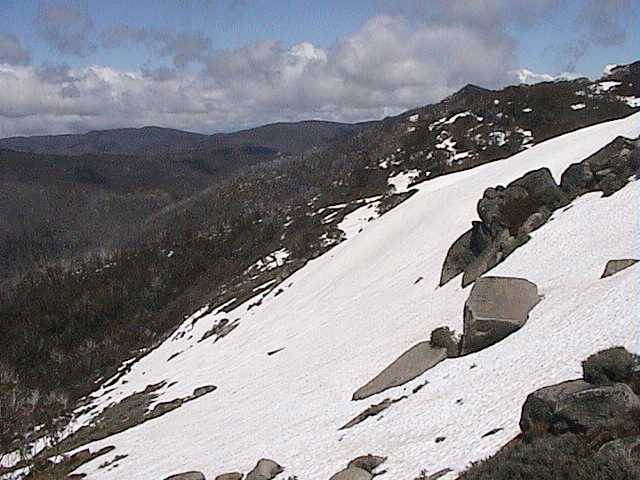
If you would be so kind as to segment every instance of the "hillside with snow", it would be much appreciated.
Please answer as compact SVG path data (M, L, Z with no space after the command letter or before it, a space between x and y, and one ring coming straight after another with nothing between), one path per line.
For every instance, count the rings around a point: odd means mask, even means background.
M355 456L368 453L387 456L383 478L412 479L424 468L429 474L449 467L451 480L471 462L491 455L518 434L521 404L535 388L580 376L580 361L597 350L619 344L638 352L636 327L637 267L606 279L599 278L608 259L638 257L638 186L634 180L609 198L590 192L554 214L551 220L533 233L532 238L489 274L522 277L536 283L543 298L521 330L485 350L459 358L448 359L411 382L358 402L351 395L412 345L428 339L431 331L443 324L461 332L463 305L472 287L462 288L458 278L439 288L441 267L450 245L477 219L476 205L486 188L508 183L537 168L548 167L557 181L569 165L583 160L620 136L636 139L640 133L640 113L625 118L588 127L537 144L509 158L413 185L418 192L379 218L371 213L371 200L345 217L341 227L349 231L345 240L288 277L269 284L238 306L213 305L192 315L158 347L125 368L113 381L104 383L77 412L67 434L95 421L103 411L154 385L156 396L146 407L147 411L177 399L190 399L171 411L122 431L76 448L94 451L111 445L116 448L77 469L91 479L157 479L188 470L198 470L210 478L228 471L249 471L261 457L273 458L286 468L283 477L296 476L303 480L327 479ZM387 399L396 400L386 411L349 429L340 428L371 405ZM205 335L217 326L230 326L221 336ZM408 182L398 177L395 184L400 191L409 188ZM205 395L193 397L195 389L209 387ZM276 263L286 261L285 255L278 255Z

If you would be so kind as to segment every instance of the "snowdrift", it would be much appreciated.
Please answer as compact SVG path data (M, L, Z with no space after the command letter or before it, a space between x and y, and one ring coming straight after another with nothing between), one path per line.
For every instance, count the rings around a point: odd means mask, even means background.
M76 419L75 428L90 421L101 409L157 382L168 382L155 404L190 395L198 386L215 385L218 389L165 415L90 445L91 450L113 444L116 450L80 468L91 479L158 479L186 470L200 470L209 478L228 471L249 471L260 457L270 457L286 467L283 478L296 474L301 480L327 479L355 456L367 453L388 456L384 478L411 480L424 468L430 473L449 467L451 479L472 461L489 456L517 434L520 409L528 393L540 387L580 376L580 361L599 349L619 344L637 352L637 266L605 279L599 278L608 259L638 257L638 185L634 182L607 199L598 193L582 196L532 235L532 239L493 270L491 274L523 277L535 282L544 298L534 309L525 327L494 346L463 358L449 359L408 384L359 402L351 401L352 394L410 346L429 338L430 331L443 325L462 331L462 309L471 287L462 290L459 277L438 289L441 265L450 245L476 218L476 204L486 187L506 184L535 168L549 167L557 181L569 164L582 160L620 135L634 138L640 134L640 113L624 119L596 125L545 142L505 160L425 182L416 187L420 192L287 279L264 297L260 305L249 309L255 298L229 313L218 310L195 321L188 318L173 336L138 362L112 386L100 388L92 397L93 411ZM381 414L347 430L338 429L371 404L408 395ZM239 326L222 339L198 341L219 319L239 320ZM115 468L99 468L116 455L126 455ZM482 436L493 429L503 429L489 437ZM427 382L416 394L412 389Z

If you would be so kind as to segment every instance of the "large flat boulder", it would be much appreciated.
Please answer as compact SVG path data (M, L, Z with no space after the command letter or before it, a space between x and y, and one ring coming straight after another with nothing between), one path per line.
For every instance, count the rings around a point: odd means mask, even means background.
M361 400L394 387L400 386L414 379L444 360L447 356L447 351L443 348L433 348L428 340L417 344L412 347L395 360L374 378L355 392L352 398L354 400Z
M525 279L508 277L483 277L476 280L464 308L464 329L462 345L462 355L480 350L494 344L520 328L526 323L530 311L539 301L538 289L535 284Z
M609 260L606 265L603 273L600 278L605 278L613 275L638 263L639 259L616 259L612 260Z
M526 434L544 433L549 432L559 434L567 432L583 433L605 424L613 419L620 420L627 419L632 422L633 412L640 407L640 400L628 385L620 383L605 385L593 385L582 380L574 380L542 388L529 395L523 406L520 422L521 430Z

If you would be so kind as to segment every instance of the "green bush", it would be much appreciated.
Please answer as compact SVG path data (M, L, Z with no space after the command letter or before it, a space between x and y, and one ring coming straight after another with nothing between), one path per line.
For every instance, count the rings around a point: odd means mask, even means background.
M595 458L595 451L585 438L571 434L559 436L546 435L529 442L517 442L511 447L504 449L493 457L474 464L460 476L460 480L557 480L561 479L582 480L630 480L640 478L640 466L627 462L609 462Z
M593 384L605 384L613 382L620 382L629 383L634 375L634 368L636 360L634 355L629 352L623 347L615 347L601 351L590 356L582 363L584 380Z

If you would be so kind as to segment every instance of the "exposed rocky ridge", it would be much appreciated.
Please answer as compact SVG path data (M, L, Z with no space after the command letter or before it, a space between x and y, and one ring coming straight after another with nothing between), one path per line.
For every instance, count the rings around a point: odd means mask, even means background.
M602 191L604 196L611 195L626 185L632 175L637 174L640 168L640 141L619 137L602 149L583 161L572 165L562 174L560 185L556 183L548 168L530 172L505 187L488 188L478 203L477 209L480 220L472 222L472 228L457 239L450 248L443 264L440 281L441 286L463 272L462 285L467 286L502 261L530 238L529 234L547 222L555 210L566 205L576 198L588 192Z

